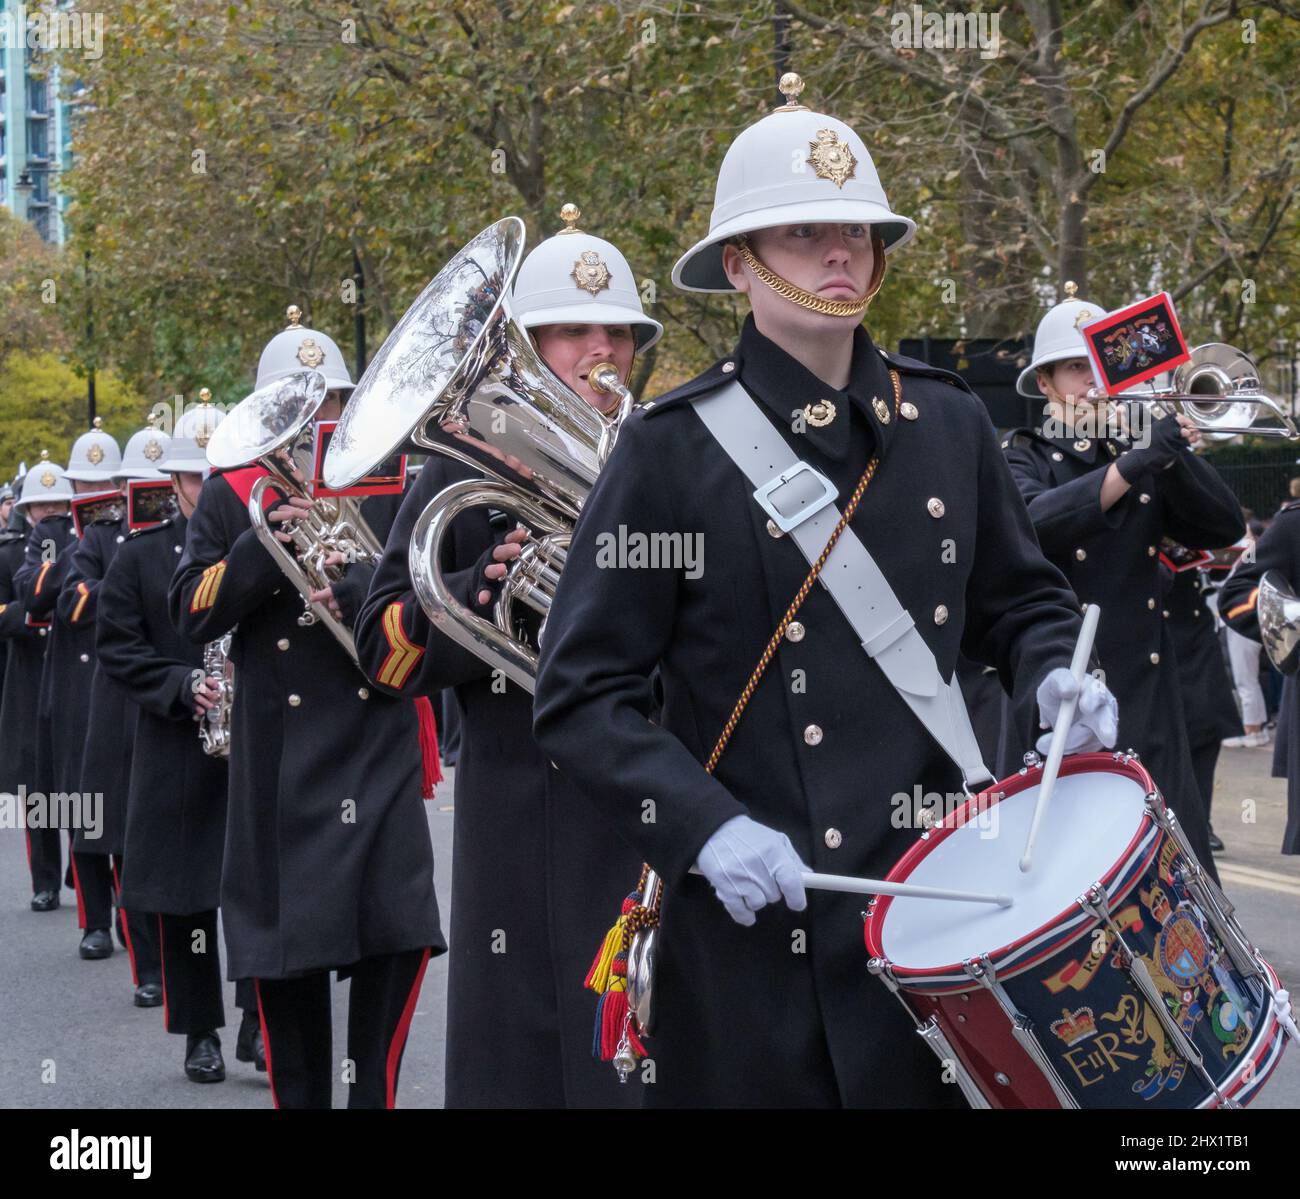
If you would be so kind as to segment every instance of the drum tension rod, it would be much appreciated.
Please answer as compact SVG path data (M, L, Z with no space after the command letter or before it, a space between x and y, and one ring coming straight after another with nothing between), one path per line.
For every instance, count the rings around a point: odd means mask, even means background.
M1214 1092L1222 1108L1237 1108L1241 1106L1224 1094L1206 1067L1201 1053L1182 1028L1173 1018L1152 979L1146 962L1129 947L1121 930L1111 914L1109 897L1105 886L1098 883L1091 886L1077 902L1090 915L1104 924L1110 932L1119 951L1130 976L1164 1028L1176 1050L1201 1076Z

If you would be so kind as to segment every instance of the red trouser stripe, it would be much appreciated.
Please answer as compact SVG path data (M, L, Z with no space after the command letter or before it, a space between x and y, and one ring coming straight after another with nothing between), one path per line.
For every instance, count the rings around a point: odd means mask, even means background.
M254 978L254 983L258 1006L259 1021L262 1034L267 1073L273 1100L273 1105L277 1111L280 1106L276 1095L273 1072L271 1042L260 991L260 980Z
M386 1066L386 1107L392 1110L395 1106L395 1083L398 1069L425 972L430 956L430 949L426 948L423 952L413 985L410 991L398 1025L388 1050Z
M120 880L116 863L110 860L114 886L114 897L117 902L121 920L123 939L125 940L132 973L133 985L139 986L140 982L133 945L129 928L129 913L120 905Z
M77 903L79 927L85 931L86 925L86 918L81 885L75 857L70 842L69 849L69 856L73 877L74 887Z

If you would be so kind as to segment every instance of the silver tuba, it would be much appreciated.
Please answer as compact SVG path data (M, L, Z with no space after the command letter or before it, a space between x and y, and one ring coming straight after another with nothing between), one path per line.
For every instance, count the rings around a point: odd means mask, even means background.
M218 699L214 707L199 716L199 735L204 753L213 757L228 758L230 753L231 719L234 696L234 668L229 656L233 629L215 640L205 644L203 654L203 678L214 677L218 680Z
M362 376L332 438L323 467L324 480L332 488L349 486L398 451L436 452L464 462L487 477L454 483L436 496L416 521L409 551L413 586L424 611L441 631L531 693L537 669L537 650L514 630L513 605L519 601L545 617L551 605L576 518L634 401L612 364L600 364L588 375L593 388L618 400L614 413L604 417L551 373L510 308L508 294L524 253L525 229L521 219L509 216L479 233L444 266L402 318ZM468 609L450 592L439 570L442 542L456 515L482 504L512 512L532 531L503 581L491 621Z
M1271 662L1284 674L1295 674L1300 663L1300 654L1295 653L1300 643L1300 599L1275 572L1268 571L1260 579L1257 601L1257 616L1264 648Z
M229 469L257 463L269 472L252 486L247 511L256 536L300 594L305 608L297 623L306 627L321 622L355 663L359 663L352 632L330 612L326 604L309 600L311 591L327 588L343 576L342 568L325 564L331 552L341 552L348 563L378 561L384 547L361 516L359 502L352 497L314 497L308 484L314 473L312 422L327 394L326 380L319 371L305 369L263 386L244 399L215 429L207 446L208 459L216 468ZM302 519L281 526L292 538L292 551L274 535L263 506L263 494L271 486L286 496L310 500L312 508Z

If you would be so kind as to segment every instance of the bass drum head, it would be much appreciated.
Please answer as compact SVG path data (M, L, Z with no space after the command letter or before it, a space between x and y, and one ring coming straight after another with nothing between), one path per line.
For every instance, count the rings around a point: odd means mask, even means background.
M1153 788L1144 770L1099 754L1079 756L1063 763L1045 819L1040 825L1029 873L1021 872L1019 865L1039 791L1040 768L1007 779L977 797L906 854L889 874L889 881L1010 895L1011 907L961 901L895 897L880 899L868 923L868 950L887 959L898 971L959 971L961 962L986 954L993 957L1074 911L1076 899L1120 864L1146 824L1146 794Z

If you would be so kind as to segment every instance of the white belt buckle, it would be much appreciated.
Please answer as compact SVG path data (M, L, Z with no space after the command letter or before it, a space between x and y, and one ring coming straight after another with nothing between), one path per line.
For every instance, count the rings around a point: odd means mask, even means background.
M833 503L837 497L837 488L829 479L804 461L800 460L754 491L754 498L783 533L788 533L828 505ZM811 498L787 516L779 511L772 498L775 494L803 474L811 475L813 481L820 485L821 494Z

